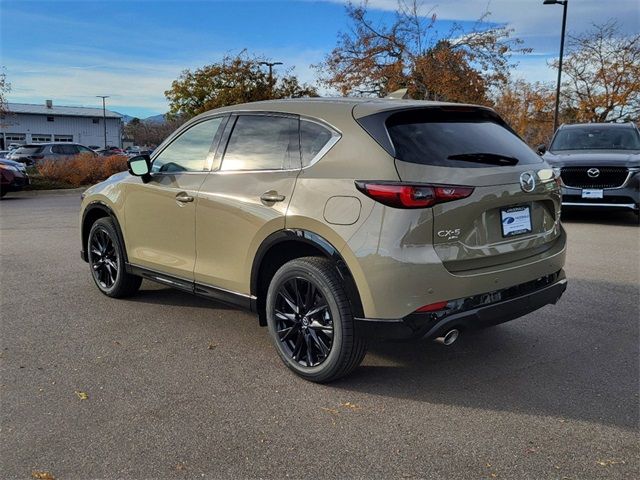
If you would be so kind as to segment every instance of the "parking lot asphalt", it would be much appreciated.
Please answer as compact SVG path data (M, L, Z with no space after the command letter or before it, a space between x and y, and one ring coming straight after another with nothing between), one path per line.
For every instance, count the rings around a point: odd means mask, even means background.
M374 344L357 372L331 385L316 385L297 378L285 368L253 315L144 281L140 294L128 300L114 300L99 294L79 256L78 223L79 195L8 198L0 202L1 314L0 391L1 479L28 479L47 471L54 479L288 478L506 478L529 479L640 478L638 431L639 375L640 230L632 213L577 213L566 217L569 245L566 269L570 284L561 301L510 323L463 336L451 348L424 342Z

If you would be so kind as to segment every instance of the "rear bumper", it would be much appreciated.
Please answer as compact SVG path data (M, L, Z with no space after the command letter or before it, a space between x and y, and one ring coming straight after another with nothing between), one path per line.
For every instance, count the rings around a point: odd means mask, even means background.
M402 319L388 320L357 318L356 323L358 333L367 337L394 339L406 339L415 338L434 339L452 329L467 330L485 327L510 321L532 312L548 304L556 304L566 289L568 283L562 270L554 274L530 282L505 289L450 302L445 312L412 314Z

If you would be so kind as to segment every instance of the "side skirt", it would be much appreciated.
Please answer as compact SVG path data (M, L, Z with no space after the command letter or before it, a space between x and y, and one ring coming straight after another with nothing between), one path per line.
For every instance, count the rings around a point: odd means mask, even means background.
M139 276L149 280L181 290L211 300L220 302L247 310L253 310L256 298L252 296L247 295L208 285L198 283L188 280L158 272L153 270L128 263L125 266L127 273Z

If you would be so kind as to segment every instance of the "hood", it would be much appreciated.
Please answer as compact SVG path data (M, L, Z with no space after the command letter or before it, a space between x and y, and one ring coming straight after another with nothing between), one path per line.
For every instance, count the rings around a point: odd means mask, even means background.
M548 151L542 156L552 167L576 166L607 166L630 167L640 167L640 151L604 150L600 151L570 150L564 151Z

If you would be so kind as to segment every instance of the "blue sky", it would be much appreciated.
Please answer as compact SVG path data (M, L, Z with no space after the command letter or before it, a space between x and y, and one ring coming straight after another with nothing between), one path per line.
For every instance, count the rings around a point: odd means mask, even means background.
M36 1L0 0L0 22L1 62L12 85L9 101L40 103L52 98L56 104L97 106L99 102L95 95L111 95L108 104L110 109L141 117L165 112L168 107L163 93L183 69L201 66L218 60L227 53L234 54L244 49L285 63L304 81L315 83L315 73L309 66L319 62L335 45L338 31L348 29L343 0L322 1L300 0L278 1L190 1L125 0L68 2L63 0ZM517 59L520 65L513 75L532 80L553 81L555 73L545 64L557 54L562 7L558 6L542 6L542 0L445 0L433 2L423 1L425 13L433 8L441 20L440 29L444 32L453 20L469 26L488 6L492 21L509 25L535 54ZM591 23L615 18L627 33L640 30L640 14L636 0L569 0L568 31L578 32L588 28ZM390 18L397 0L370 0L370 6L379 19Z

